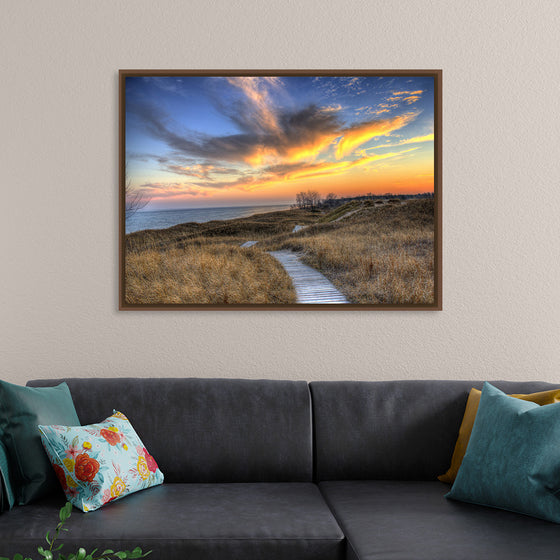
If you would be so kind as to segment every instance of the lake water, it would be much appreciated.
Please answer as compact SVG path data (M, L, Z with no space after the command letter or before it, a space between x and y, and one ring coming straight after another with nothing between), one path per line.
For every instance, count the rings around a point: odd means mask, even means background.
M272 205L266 206L227 207L221 208L207 208L151 211L138 212L129 219L126 224L126 234L147 229L164 229L178 224L190 222L202 223L214 220L227 220L237 218L247 217L256 214L286 210L290 208L290 205Z

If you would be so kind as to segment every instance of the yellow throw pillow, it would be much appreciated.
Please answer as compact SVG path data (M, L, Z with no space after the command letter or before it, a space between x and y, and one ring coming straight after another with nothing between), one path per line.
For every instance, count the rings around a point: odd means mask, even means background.
M438 480L450 484L454 482L466 451L476 416L482 391L472 388L469 395L466 406L458 437L451 460L451 465L445 474L438 476ZM533 402L540 405L552 404L560 401L560 389L546 391L529 394L512 394L510 396L520 399Z

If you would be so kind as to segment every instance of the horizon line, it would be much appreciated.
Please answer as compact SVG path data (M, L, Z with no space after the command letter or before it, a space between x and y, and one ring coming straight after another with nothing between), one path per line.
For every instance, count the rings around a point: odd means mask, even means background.
M294 205L296 204L295 200L288 202L277 202L266 204L248 204L240 205L192 207L162 208L158 209L146 210L142 209L137 212L138 214L151 212L164 211L198 210L213 209L238 208L263 207ZM379 194L370 193L352 196L338 196L337 200L353 199L365 197L377 198L390 197L398 197L402 196L409 197L416 197L420 195L435 195L434 190L414 193L390 192Z

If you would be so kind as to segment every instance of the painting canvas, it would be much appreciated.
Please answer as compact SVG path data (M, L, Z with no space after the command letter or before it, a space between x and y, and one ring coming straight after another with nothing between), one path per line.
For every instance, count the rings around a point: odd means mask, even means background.
M188 71L120 70L120 100L120 309L420 309L441 310L441 70L359 71Z

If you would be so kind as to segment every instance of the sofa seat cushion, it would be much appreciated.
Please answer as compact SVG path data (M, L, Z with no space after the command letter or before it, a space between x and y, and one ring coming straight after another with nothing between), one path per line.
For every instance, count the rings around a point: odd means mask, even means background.
M449 487L438 482L394 481L335 481L321 483L320 488L348 540L348 560L471 560L476 558L498 560L540 560L557 559L560 548L560 532L556 524L518 514L481 506L446 500L444 496Z
M86 514L74 509L67 525L69 532L65 534L62 554L74 551L72 544L86 547L88 552L94 548L131 549L139 545L144 551L153 550L149 558L156 560L247 560L255 559L281 560L340 560L344 559L345 541L342 533L316 485L309 483L249 483L197 484L175 483L151 488ZM44 534L56 526L58 509L64 504L53 499L18 508L0 516L0 556L11 556L17 552L29 555L36 554L36 545L44 545Z

